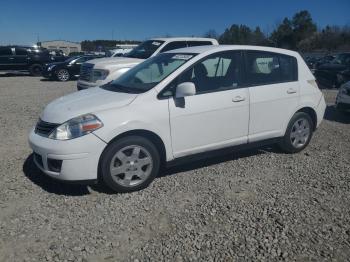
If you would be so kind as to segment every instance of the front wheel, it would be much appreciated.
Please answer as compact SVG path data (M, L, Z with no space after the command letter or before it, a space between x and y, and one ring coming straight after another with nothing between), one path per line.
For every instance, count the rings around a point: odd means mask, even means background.
M289 153L296 153L302 151L309 143L311 139L313 132L313 122L310 116L303 112L297 112L292 118L289 123L286 131L285 135L279 145L280 145L281 149Z
M66 69L59 69L56 74L58 80L62 82L68 81L70 79L70 75L68 70Z
M129 136L116 141L111 144L108 147L101 157L101 171L103 182L114 191L122 193L136 191L147 187L152 182L159 172L160 162L160 158L159 153L155 145L149 140L139 136Z

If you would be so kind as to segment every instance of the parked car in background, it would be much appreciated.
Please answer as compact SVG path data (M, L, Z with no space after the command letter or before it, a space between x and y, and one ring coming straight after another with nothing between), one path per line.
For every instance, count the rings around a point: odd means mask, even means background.
M62 50L54 49L50 50L49 51L49 52L51 56L53 61L58 62L62 62L66 60L67 60L68 56L66 56Z
M348 112L350 112L350 81L341 85L341 87L340 87L337 95L335 104L337 109L341 111Z
M121 45L116 45L116 48L108 51L112 52L111 53L112 58L113 57L122 56L127 53L128 53L134 48L138 46L139 45L131 44L119 44Z
M318 82L323 85L329 87L333 88L337 88L342 84L338 82L338 74L343 71L348 70L350 69L350 53L341 53L336 55L334 59L331 62L323 64L319 66L315 69L315 75Z
M85 52L72 52L67 55L70 57L85 55Z
M71 57L62 62L57 62L46 64L43 70L43 77L50 79L54 79L60 81L68 81L68 80L73 78L74 77L79 77L80 70L81 64L89 60L95 59L100 57L101 56L91 55L84 55L82 56Z
M307 56L305 59L306 64L307 64L310 69L312 73L315 73L315 71L319 66L323 64L329 63L336 57L332 55L326 55L324 56Z
M218 45L217 40L209 38L196 38L189 37L185 38L158 38L147 40L136 47L130 52L121 57L113 57L90 61L82 65L80 76L77 85L78 90L85 89L102 85L114 80L131 68L148 58L167 51L186 47L206 45Z
M350 81L350 67L349 69L342 71L340 71L337 75L337 81L339 85L341 85L345 83Z
M2 46L0 49L0 71L5 72L28 72L34 76L40 76L42 72L43 66L47 63L52 61L52 58L48 50L40 47L20 46Z
M162 165L186 156L234 146L251 146L255 143L278 143L283 150L289 153L297 153L304 149L310 141L313 133L322 121L326 106L322 92L318 89L315 79L300 55L292 51L274 48L251 46L203 46L175 50L158 54L137 65L117 79L99 88L94 88L71 94L53 101L44 109L36 126L29 135L29 143L34 152L34 161L43 172L56 179L68 181L94 181L98 179L117 192L130 192L147 187L157 175Z

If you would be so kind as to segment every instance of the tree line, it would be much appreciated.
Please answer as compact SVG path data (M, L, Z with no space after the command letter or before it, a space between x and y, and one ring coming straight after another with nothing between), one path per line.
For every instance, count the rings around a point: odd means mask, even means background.
M342 26L343 27L328 25L323 28L318 28L311 15L308 11L305 10L295 13L291 18L285 17L281 22L277 24L274 30L270 33L263 32L259 26L252 28L246 25L233 24L220 35L214 30L210 30L204 34L205 37L216 38L220 44L255 45L278 47L304 52L317 51L328 51L326 52L350 50L350 25ZM123 41L117 40L95 40L91 41L87 40L80 43L83 51L96 51L101 46L103 50L112 48L119 44L138 44L140 41L127 40Z
M264 34L259 27L253 29L245 25L240 25L234 24L225 30L223 34L219 35L214 30L210 30L204 35L207 37L212 37L217 38L220 44L233 44L254 45L271 46L307 52L319 50L320 51L328 51L328 52L344 50L350 50L350 26L332 26L328 25L323 28L318 28L308 11L304 10L299 12L298 12L291 18L285 17L281 23L277 24L275 29L269 34Z

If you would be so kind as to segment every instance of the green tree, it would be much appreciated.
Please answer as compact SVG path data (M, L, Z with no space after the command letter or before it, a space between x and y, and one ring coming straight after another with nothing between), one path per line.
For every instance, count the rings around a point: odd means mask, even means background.
M296 43L293 29L292 22L286 17L279 26L275 29L271 35L270 40L274 43L276 47L280 47L290 49L295 49L296 47Z

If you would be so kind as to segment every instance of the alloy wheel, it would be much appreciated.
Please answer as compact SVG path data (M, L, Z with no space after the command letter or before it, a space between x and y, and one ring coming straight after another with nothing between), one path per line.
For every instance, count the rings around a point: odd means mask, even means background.
M144 182L150 175L152 171L153 165L153 160L149 151L143 147L138 145L130 145L132 146L127 146L119 150L113 157L110 164L110 173L113 180L118 184L125 187L133 187L138 185Z
M304 118L300 118L293 124L290 136L290 138L292 145L296 148L300 148L304 146L307 143L311 133L310 128L310 124L308 120Z

